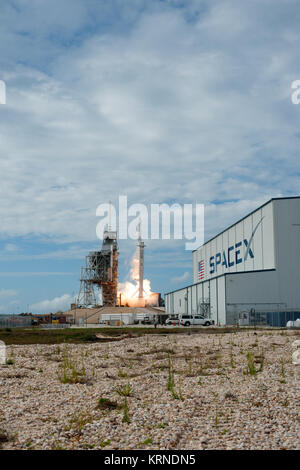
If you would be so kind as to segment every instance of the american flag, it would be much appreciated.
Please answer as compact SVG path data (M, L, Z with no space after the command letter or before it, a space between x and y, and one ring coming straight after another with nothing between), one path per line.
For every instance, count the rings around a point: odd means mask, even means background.
M204 260L201 260L198 264L198 280L200 280L204 279L205 275L204 270Z

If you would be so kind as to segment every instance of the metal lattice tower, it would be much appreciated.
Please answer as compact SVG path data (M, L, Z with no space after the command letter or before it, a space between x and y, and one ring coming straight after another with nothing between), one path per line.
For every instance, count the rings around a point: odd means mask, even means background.
M94 290L95 286L101 289L102 293L103 306L116 306L117 302L118 278L118 255L117 232L111 231L104 231L103 242L101 251L90 252L86 257L86 262L81 271L81 281L77 304L79 306L96 305L96 298Z
M86 267L82 267L81 270L80 287L79 292L76 303L79 307L95 306L97 304L94 289L94 284L88 279L87 274L88 271Z

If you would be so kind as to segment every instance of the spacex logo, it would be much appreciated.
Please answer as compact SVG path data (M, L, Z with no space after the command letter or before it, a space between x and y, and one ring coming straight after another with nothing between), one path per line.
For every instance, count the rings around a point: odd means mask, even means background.
M246 238L242 241L240 241L234 245L230 246L227 250L223 250L223 253L219 252L214 256L210 257L209 265L210 269L209 273L212 274L216 273L218 270L218 266L221 266L226 268L232 267L246 261L248 259L254 258L254 253L251 247L255 234L257 230L263 219L263 216L254 229L248 241ZM244 252L242 255L242 250Z

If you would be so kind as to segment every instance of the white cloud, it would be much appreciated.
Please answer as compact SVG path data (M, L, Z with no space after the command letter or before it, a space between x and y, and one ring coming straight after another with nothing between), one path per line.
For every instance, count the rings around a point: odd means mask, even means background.
M188 272L186 272L180 276L176 277L173 277L171 280L172 283L182 283L186 281L190 278L190 273Z
M19 293L16 290L12 289L0 289L0 298L3 299L13 297L14 297Z
M36 277L47 276L55 276L53 277L60 276L65 276L79 274L76 272L37 272L25 272L27 271L14 272L10 271L12 272L0 272L0 276L3 277L31 277L38 276Z
M120 193L129 195L129 202L201 202L207 204L207 228L212 234L273 195L298 193L300 184L298 155L300 120L300 108L290 103L290 83L296 78L299 55L299 9L296 1L274 5L266 0L240 2L238 8L234 0L191 2L182 9L182 2L111 2L102 2L98 9L93 1L74 1L43 3L43 8L37 8L36 0L29 9L19 0L19 9L5 8L5 37L10 39L2 69L7 74L8 102L0 114L2 153L0 203L2 235L35 235L70 241L95 240L96 208L100 202L115 201ZM92 13L99 28L92 34L85 31ZM62 44L76 33L81 33L80 40L67 49ZM118 11L118 27L104 28L105 19L112 21ZM22 65L16 65L16 54L23 56ZM197 8L201 12L190 21ZM25 31L21 42L19 31ZM53 33L57 40L51 42Z
M8 244L5 244L4 249L6 252L10 252L9 253L18 251L18 246L12 243L7 243Z
M72 296L68 294L64 294L64 295L55 298L51 300L47 300L41 301L30 306L30 308L32 312L41 313L46 313L55 312L59 310L65 310L70 308L70 304L73 300Z

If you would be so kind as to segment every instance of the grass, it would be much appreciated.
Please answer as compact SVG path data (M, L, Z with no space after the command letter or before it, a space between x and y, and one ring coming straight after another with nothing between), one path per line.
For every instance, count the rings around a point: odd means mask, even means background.
M71 429L78 432L81 432L86 424L91 423L95 418L89 413L82 413L84 412L77 414L72 417L69 422L69 425L64 429L67 431L71 430Z
M6 361L6 365L14 365L14 360L12 358L8 358Z
M119 367L118 376L118 377L122 378L126 378L127 377L127 373L122 371Z
M181 388L181 384L180 383L179 389L179 393L176 392L175 387L175 382L173 365L172 361L171 356L172 355L168 354L168 377L167 390L171 392L173 399L179 399L182 401L184 401L182 394Z
M128 383L127 385L119 386L121 387L116 387L115 390L119 395L119 396L124 397L123 412L124 412L122 422L125 423L129 424L131 421L129 415L129 409L128 402L127 398L130 396L132 389L131 385Z
M247 368L244 372L244 374L249 375L256 376L257 372L254 361L253 353L250 350L247 354Z
M231 347L230 358L230 364L231 368L235 368L234 359L234 357L233 352Z
M57 329L49 330L36 328L26 328L0 329L0 340L4 341L6 345L52 344L73 343L73 344L110 341L108 339L98 339L95 334L99 333L104 336L118 336L125 333L140 336L157 334L166 335L172 334L173 335L190 333L205 334L209 333L217 335L227 333L234 333L233 327L226 327L218 329L211 328L195 327L187 329L185 328L142 328L127 327L95 328Z
M174 374L172 362L170 354L168 354L168 377L167 390L171 392L174 399L178 399L178 395L175 392L175 387Z
M141 442L140 445L142 446L146 446L152 444L153 442L152 438L149 438L145 439L145 441Z
M286 376L285 371L284 362L282 358L281 359L281 374L282 378L285 378L285 374Z
M82 364L81 371L79 367L77 362L72 356L68 348L66 347L63 353L63 359L62 363L59 368L57 373L60 382L64 384L72 384L81 383L85 382L84 375L85 377L85 368L83 362Z
M101 441L99 444L100 447L103 448L111 444L111 440L107 440L105 441Z
M102 397L100 397L98 401L97 408L100 409L106 409L110 410L119 408L119 407L118 403L115 402L110 400L110 399Z
M257 358L257 362L261 363L260 364L260 368L259 366L258 372L262 372L265 362L265 357L264 352L262 352L260 357Z

